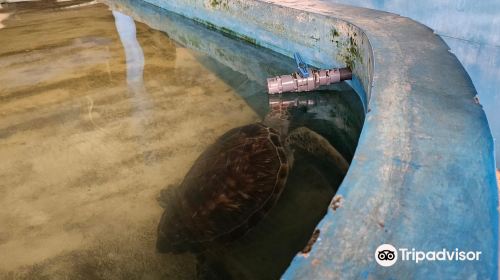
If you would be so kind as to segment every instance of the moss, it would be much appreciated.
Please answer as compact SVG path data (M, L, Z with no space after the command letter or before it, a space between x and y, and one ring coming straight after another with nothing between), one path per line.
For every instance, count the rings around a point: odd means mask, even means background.
M240 34L233 31L224 27L220 27L219 29L221 32L229 37L234 38L240 39L248 43L256 45L257 44L256 39L249 37L245 35Z
M230 29L224 27L220 27L213 24L207 21L198 18L194 18L194 20L204 25L209 29L221 32L224 35L231 38L236 39L242 40L246 42L254 45L258 45L256 39L237 33Z
M353 69L357 61L363 64L363 59L359 51L359 47L357 44L356 36L357 38L357 33L353 31L352 34L348 34L348 37L340 38L339 34L333 27L331 33L333 38L331 42L336 44L336 46L339 50L338 56L341 61L345 63L348 68Z
M229 8L228 0L210 0L210 6L213 8L223 8L224 10L228 10Z
M216 8L219 4L220 5L222 1L212 0L210 0L210 4L212 8Z
M332 37L331 42L335 44L337 48L340 48L341 44L341 42L339 40L340 34L337 30L336 28L331 28L330 33Z
M334 28L332 28L331 33L332 37L334 38L339 36L340 35L338 31Z

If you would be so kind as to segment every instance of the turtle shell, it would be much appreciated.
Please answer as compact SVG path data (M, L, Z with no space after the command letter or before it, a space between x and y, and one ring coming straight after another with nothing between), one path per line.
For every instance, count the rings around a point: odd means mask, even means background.
M288 163L280 137L277 131L260 123L256 123L230 130L223 135L219 139L200 155L185 177L181 185L170 190L170 198L159 224L157 247L160 252L173 252L196 251L206 243L217 240L230 241L244 234L247 230L258 222L273 206L282 192L288 175Z

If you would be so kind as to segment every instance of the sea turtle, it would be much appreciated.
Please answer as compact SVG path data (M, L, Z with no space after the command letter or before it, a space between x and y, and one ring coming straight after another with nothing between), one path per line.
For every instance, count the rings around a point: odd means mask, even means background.
M297 147L317 157L326 158L334 164L344 173L348 170L348 163L340 153L324 138L317 133L305 127L300 127L288 133L290 115L288 110L280 105L271 110L262 122L247 125L229 130L219 138L200 155L179 186L168 187L161 194L160 202L165 209L158 227L157 250L162 253L202 252L212 242L229 242L241 236L260 221L276 202L283 190L290 170L293 164L293 152Z

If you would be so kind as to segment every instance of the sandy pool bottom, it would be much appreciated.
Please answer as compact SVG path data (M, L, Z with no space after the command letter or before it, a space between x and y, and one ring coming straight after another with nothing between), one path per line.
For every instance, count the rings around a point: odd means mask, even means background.
M156 227L162 211L156 200L161 188L180 181L198 155L220 135L233 127L256 121L258 117L234 91L218 77L199 64L195 54L171 41L165 35L142 24L136 23L136 43L128 36L132 33L119 34L114 15L106 6L87 1L20 2L15 6L2 4L0 14L4 14L0 31L0 164L0 279L192 279L196 270L194 258L189 255L177 256L156 254L155 249Z

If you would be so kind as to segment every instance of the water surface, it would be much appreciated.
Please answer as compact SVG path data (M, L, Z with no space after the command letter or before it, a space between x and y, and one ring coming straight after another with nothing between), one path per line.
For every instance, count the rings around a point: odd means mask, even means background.
M92 1L46 1L3 3L0 12L0 201L0 279L195 279L197 258L192 254L162 255L155 252L156 227L163 210L156 201L161 188L180 182L196 158L222 134L232 128L262 120L269 108L264 82L267 76L293 72L293 61L230 38L149 6L132 5L131 1L114 1L108 5ZM327 172L306 155L300 155L281 203L267 221L232 250L222 249L220 261L237 260L230 264L239 274L256 265L273 277L286 267L288 259L301 248L324 213L342 178ZM296 106L294 126L308 126L323 134L350 160L354 152L363 119L361 105L350 88L341 85L327 92L305 95L290 96L288 101L309 106ZM269 248L280 250L292 243L295 247L284 253L280 251L268 256L280 264L273 268L251 260L268 253ZM279 239L286 240L277 247L269 246ZM290 219L297 220L298 214L303 222L290 224Z

